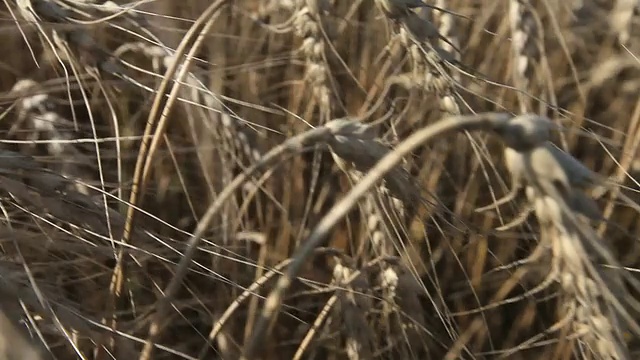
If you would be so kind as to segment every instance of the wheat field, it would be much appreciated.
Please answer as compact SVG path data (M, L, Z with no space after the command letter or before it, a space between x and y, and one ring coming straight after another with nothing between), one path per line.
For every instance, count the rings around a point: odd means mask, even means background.
M4 0L1 5L0 125L0 360L81 359L351 359L640 359L640 104L640 3L636 0L495 0L210 0Z

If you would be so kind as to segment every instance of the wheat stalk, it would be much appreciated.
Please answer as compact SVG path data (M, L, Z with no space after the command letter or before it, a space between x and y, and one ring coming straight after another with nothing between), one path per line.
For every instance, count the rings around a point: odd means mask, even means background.
M530 2L526 0L510 0L509 5L509 16L511 28L512 39L511 43L514 62L512 69L514 83L520 94L518 98L520 102L521 112L525 113L532 110L530 100L525 96L530 90L531 80L534 75L540 60L541 53L540 34Z
M318 104L318 106L322 113L321 118L325 121L331 118L335 104L332 88L333 81L331 71L327 62L326 51L326 33L323 28L321 13L327 10L329 3L324 0L298 0L293 19L293 26L297 35L303 39L299 50L305 58L306 64L305 74L305 79L311 87L312 93Z
M611 292L616 282L603 282L598 273L594 273L595 266L592 262L591 256L603 257L609 262L616 262L602 245L590 256L587 251L592 249L592 244L600 240L588 238L594 234L583 234L578 230L586 225L574 216L574 211L585 211L585 208L575 208L576 200L587 196L579 192L588 183L593 183L591 173L569 155L554 147L548 141L552 124L549 120L534 116L526 115L513 119L519 124L510 131L508 126L499 131L506 143L519 156L512 158L517 164L508 165L512 175L524 181L527 188L527 197L534 206L535 213L540 223L543 240L551 245L553 257L551 274L559 283L563 291L562 305L564 310L575 309L575 317L570 321L570 325L577 335L599 358L628 359L629 355L621 336L623 330L619 327ZM586 208L598 213L597 206L586 201L580 201L579 205L590 204Z
M617 36L620 43L628 45L631 39L631 34L632 22L634 15L634 13L640 6L637 0L617 0L609 16L609 21L613 30Z
M334 267L333 272L333 280L335 284L339 289L336 294L337 298L337 310L340 315L340 319L336 325L341 326L345 329L345 348L347 356L350 360L368 359L372 357L373 351L372 347L373 337L366 320L365 314L371 307L367 294L362 292L365 289L369 288L366 278L360 273L353 274L353 271L338 262Z
M452 14L443 10L447 9L447 2L444 0L436 0L435 5L440 11L436 12L439 26L438 31L445 39L440 41L439 45L443 49L447 51L451 54L453 54L453 58L457 61L461 61L460 50L460 39L456 33L457 23L456 17ZM456 81L460 81L460 77L458 73L455 73L451 75Z
M361 198L366 195L370 188L374 186L379 179L395 168L405 155L426 141L432 139L436 136L457 130L475 130L491 128L503 124L509 118L504 114L484 114L479 116L459 117L450 117L418 131L404 141L392 152L381 159L357 185L353 187L349 194L336 204L330 212L320 222L309 236L308 240L294 255L294 261L283 276L279 280L276 288L272 291L267 299L260 319L256 325L255 331L245 351L244 358L252 358L261 346L265 336L276 317L284 295L291 285L293 280L311 253L326 237L328 232L357 202Z
M81 165L90 169L95 168L94 162L85 155L71 143L73 123L65 119L56 112L55 104L46 92L34 81L26 79L17 82L12 89L11 93L18 93L22 91L36 92L31 96L22 97L19 102L17 122L11 128L8 135L11 136L15 133L27 133L26 140L32 142L23 147L26 153L36 154L36 144L41 141L45 141L48 154L59 163L52 164L52 170L57 171L62 175L71 178L89 180L86 172L80 169ZM88 195L88 188L77 182L76 187L78 191Z
M399 31L400 41L406 48L412 63L412 72L395 76L388 79L389 83L400 85L408 89L420 89L429 93L434 93L438 98L442 111L449 114L456 115L461 114L455 81L449 73L447 59L454 60L454 56L438 51L430 42L440 38L440 34L433 24L412 12L408 17L402 18L402 26Z

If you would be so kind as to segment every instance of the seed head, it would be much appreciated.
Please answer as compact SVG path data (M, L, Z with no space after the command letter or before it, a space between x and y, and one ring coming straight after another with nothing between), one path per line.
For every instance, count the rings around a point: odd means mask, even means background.
M518 151L523 151L532 149L542 144L550 139L551 134L551 130L560 128L548 118L533 114L525 114L517 116L508 121L496 125L493 130L499 135L506 146Z
M406 16L411 12L411 9L422 7L426 7L433 8L433 6L426 4L420 0L375 0L375 1L381 9L389 18L396 19Z

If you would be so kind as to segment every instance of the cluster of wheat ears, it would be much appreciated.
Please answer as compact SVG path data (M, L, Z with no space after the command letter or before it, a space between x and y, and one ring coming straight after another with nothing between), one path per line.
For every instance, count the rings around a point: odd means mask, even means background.
M640 89L640 2L636 0L492 0L137 0L133 2L93 0L3 0L1 13L0 105L0 360L107 359L640 359L640 229Z

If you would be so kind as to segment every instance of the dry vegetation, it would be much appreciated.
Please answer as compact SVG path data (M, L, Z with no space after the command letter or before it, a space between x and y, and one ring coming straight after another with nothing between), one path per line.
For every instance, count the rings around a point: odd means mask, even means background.
M427 0L421 7L418 0L150 0L133 2L90 0L3 0L0 71L0 282L0 360L9 359L521 359L632 359L640 357L640 265L639 162L640 128L640 5L638 1Z

